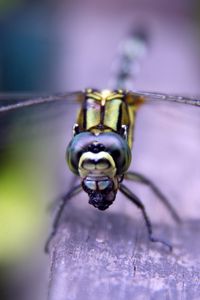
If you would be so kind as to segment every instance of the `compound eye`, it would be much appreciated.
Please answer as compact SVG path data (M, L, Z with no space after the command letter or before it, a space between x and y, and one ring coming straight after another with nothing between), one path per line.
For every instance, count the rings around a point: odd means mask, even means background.
M120 135L112 132L113 133L105 133L101 135L101 138L105 146L105 152L108 152L112 157L115 163L117 170L117 174L119 175L124 173L128 168L130 164L131 160L131 152L126 139Z
M117 148L114 144L113 146L110 150L110 154L113 158L116 164L117 168L118 170L119 168L119 170L123 168L126 163L126 151L124 151L124 149Z
M119 160L120 159L124 156L124 153L117 148L114 148L110 150L110 153L115 161Z
M76 134L69 144L67 148L66 155L67 162L72 172L78 175L78 166L80 158L83 153L88 151L88 144L91 144L92 142L93 136L91 133L85 132L83 133Z

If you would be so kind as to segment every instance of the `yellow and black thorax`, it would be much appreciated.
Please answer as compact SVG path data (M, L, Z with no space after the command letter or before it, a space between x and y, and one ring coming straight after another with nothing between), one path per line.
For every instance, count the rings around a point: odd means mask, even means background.
M97 90L87 89L85 93L85 98L81 102L81 108L78 115L77 121L80 131L90 131L96 133L103 132L115 132L120 134L122 128L126 128L127 132L127 139L129 147L132 148L133 135L133 131L135 122L135 114L137 110L139 105L138 98L133 97L131 94L122 90L111 91L107 90L103 90L101 91Z

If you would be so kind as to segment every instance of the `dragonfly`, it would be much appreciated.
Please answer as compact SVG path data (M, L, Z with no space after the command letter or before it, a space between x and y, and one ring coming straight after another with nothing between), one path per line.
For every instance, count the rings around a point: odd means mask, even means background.
M122 49L120 66L116 79L116 88L103 90L88 88L83 91L79 91L48 96L34 98L21 101L15 101L10 104L5 103L0 106L0 114L28 107L36 106L48 103L66 102L66 105L71 102L78 101L80 105L78 116L72 131L72 138L67 147L66 153L66 157L69 168L74 174L80 178L80 182L69 190L61 199L53 224L52 230L45 247L45 251L49 252L49 246L52 240L56 235L63 212L68 201L83 191L88 194L89 204L102 211L107 209L115 200L118 190L128 199L139 208L144 218L150 242L158 242L163 244L172 250L172 246L166 241L154 236L151 221L146 211L144 204L135 193L124 184L125 181L132 181L141 183L148 186L168 210L175 221L180 222L180 218L178 214L172 206L167 198L157 186L157 185L144 175L137 172L129 171L132 158L131 150L133 145L134 129L137 111L146 103L165 102L176 103L200 107L200 99L193 97L189 97L142 91L134 91L126 89L126 83L131 76L130 65L136 64L141 58L141 51L147 43L146 36L140 32L135 32L127 38L125 47Z

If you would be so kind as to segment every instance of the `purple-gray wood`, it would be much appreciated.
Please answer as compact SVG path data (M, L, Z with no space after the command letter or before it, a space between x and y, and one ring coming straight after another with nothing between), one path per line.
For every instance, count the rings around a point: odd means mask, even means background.
M186 220L182 226L170 226L159 224L154 228L156 236L164 237L170 241L174 247L173 253L169 253L163 246L153 244L148 241L146 230L142 222L128 216L122 212L114 213L110 212L106 213L99 212L92 209L80 209L70 204L67 208L56 238L52 242L50 257L51 261L49 285L49 300L103 299L101 300L116 299L116 300L127 299L199 299L200 295L200 255L199 251L200 245L199 232L200 228L200 224L199 220ZM80 195L77 200L81 201L82 195Z

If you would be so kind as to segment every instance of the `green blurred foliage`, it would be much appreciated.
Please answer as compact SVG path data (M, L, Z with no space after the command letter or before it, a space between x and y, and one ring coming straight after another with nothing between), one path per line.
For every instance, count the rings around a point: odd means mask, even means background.
M27 251L29 247L33 246L33 241L35 238L36 233L39 229L41 225L41 220L42 216L39 198L39 190L35 190L33 185L35 173L31 177L27 176L26 166L18 166L13 164L7 166L6 170L0 174L0 229L0 260L10 260L18 258L19 255L25 254L24 251Z
M33 127L27 126L27 122L30 118L29 114L25 114L23 117L15 118L4 132L7 138L4 147L2 144L0 155L1 166L0 169L0 256L0 262L6 262L11 263L31 253L39 244L43 248L45 240L44 232L46 228L48 214L47 213L47 204L54 186L49 178L51 173L48 168L49 164L48 154L45 150L51 147L48 143L48 138L43 137L42 130L39 134L38 128L35 129L36 135L28 131Z
M19 110L6 114L0 115L0 261L11 263L16 262L20 258L30 257L31 253L34 253L36 248L41 252L43 251L49 225L50 212L48 208L53 201L62 193L68 189L69 182L60 180L67 171L67 167L65 159L65 151L67 143L71 137L71 132L72 124L70 124L66 116L72 113L72 108L75 115L76 107L64 104L56 105L51 104Z

